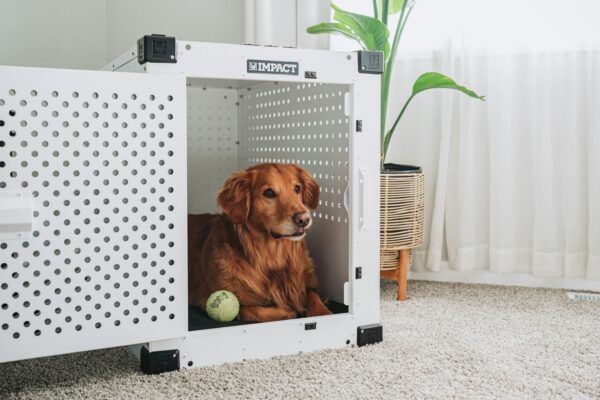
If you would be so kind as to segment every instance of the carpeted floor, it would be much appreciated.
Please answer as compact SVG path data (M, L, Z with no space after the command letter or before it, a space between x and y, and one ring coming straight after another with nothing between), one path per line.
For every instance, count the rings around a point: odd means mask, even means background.
M600 399L600 302L578 302L567 300L564 291L491 286L413 282L409 283L410 299L404 303L394 301L395 284L382 282L382 310L385 341L379 345L322 352L170 373L157 376L146 376L138 372L137 361L124 349L104 350L0 365L0 399L39 399L185 399L189 398L292 399L324 398L330 399L469 398L553 398Z

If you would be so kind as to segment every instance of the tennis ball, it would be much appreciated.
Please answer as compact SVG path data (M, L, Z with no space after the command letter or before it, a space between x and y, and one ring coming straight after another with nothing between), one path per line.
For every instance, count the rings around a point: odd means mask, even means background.
M221 322L229 322L235 319L239 312L239 302L236 296L231 292L224 290L220 290L211 294L208 299L206 305L206 312L211 319Z

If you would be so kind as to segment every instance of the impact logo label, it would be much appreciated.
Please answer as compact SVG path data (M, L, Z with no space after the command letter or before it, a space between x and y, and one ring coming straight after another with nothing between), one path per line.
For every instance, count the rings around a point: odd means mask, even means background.
M299 75L299 66L298 62L277 61L263 60L259 60L247 59L247 72L250 73L282 74L287 75Z

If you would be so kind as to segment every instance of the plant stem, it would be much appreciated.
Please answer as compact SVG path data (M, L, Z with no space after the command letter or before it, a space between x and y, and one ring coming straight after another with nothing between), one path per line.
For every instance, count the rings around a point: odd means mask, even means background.
M389 96L389 91L394 64L398 46L404 28L413 8L411 5L406 11L409 0L405 0L401 12L396 29L392 46L385 68L382 85L381 104L381 134L382 148L381 163L384 163L387 152L387 145L385 145L386 139L389 145L389 140L385 137L385 126L387 114L387 108ZM389 134L393 133L397 124L397 120Z
M373 0L373 8L374 18L379 19L378 13L377 0Z
M406 18L404 18L407 6L409 0L405 0L403 4L399 20L397 25L391 50L385 65L384 73L382 78L381 101L381 106L380 121L381 127L380 131L381 149L381 160L382 168L386 153L384 147L385 130L390 83L398 45Z
M388 14L389 0L383 0L382 5L382 17L381 19L383 23L387 26L388 20Z
M406 102L391 128L385 136L384 142L383 147L384 145L383 153L382 162L385 162L385 159L387 152L393 133L395 130L400 120L408 106L414 97L414 95L411 95Z

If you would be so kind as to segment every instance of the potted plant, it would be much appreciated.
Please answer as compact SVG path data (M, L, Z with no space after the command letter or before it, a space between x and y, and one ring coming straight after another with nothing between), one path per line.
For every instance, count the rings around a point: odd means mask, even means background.
M438 72L427 72L418 77L412 88L412 92L406 101L389 129L386 124L392 73L401 36L415 4L415 0L373 0L373 17L349 12L341 9L331 2L334 22L324 22L307 28L307 32L312 34L339 33L357 42L362 49L383 52L385 66L381 82L381 101L380 126L381 148L380 154L381 166L381 267L383 277L395 279L399 282L398 299L403 301L406 297L406 277L411 249L420 245L423 239L424 211L424 176L419 167L390 163L385 162L391 140L408 106L416 95L429 89L451 89L456 90L476 99L485 100L484 97L465 87L458 84L451 78ZM394 34L391 39L388 27L388 16L400 13Z

